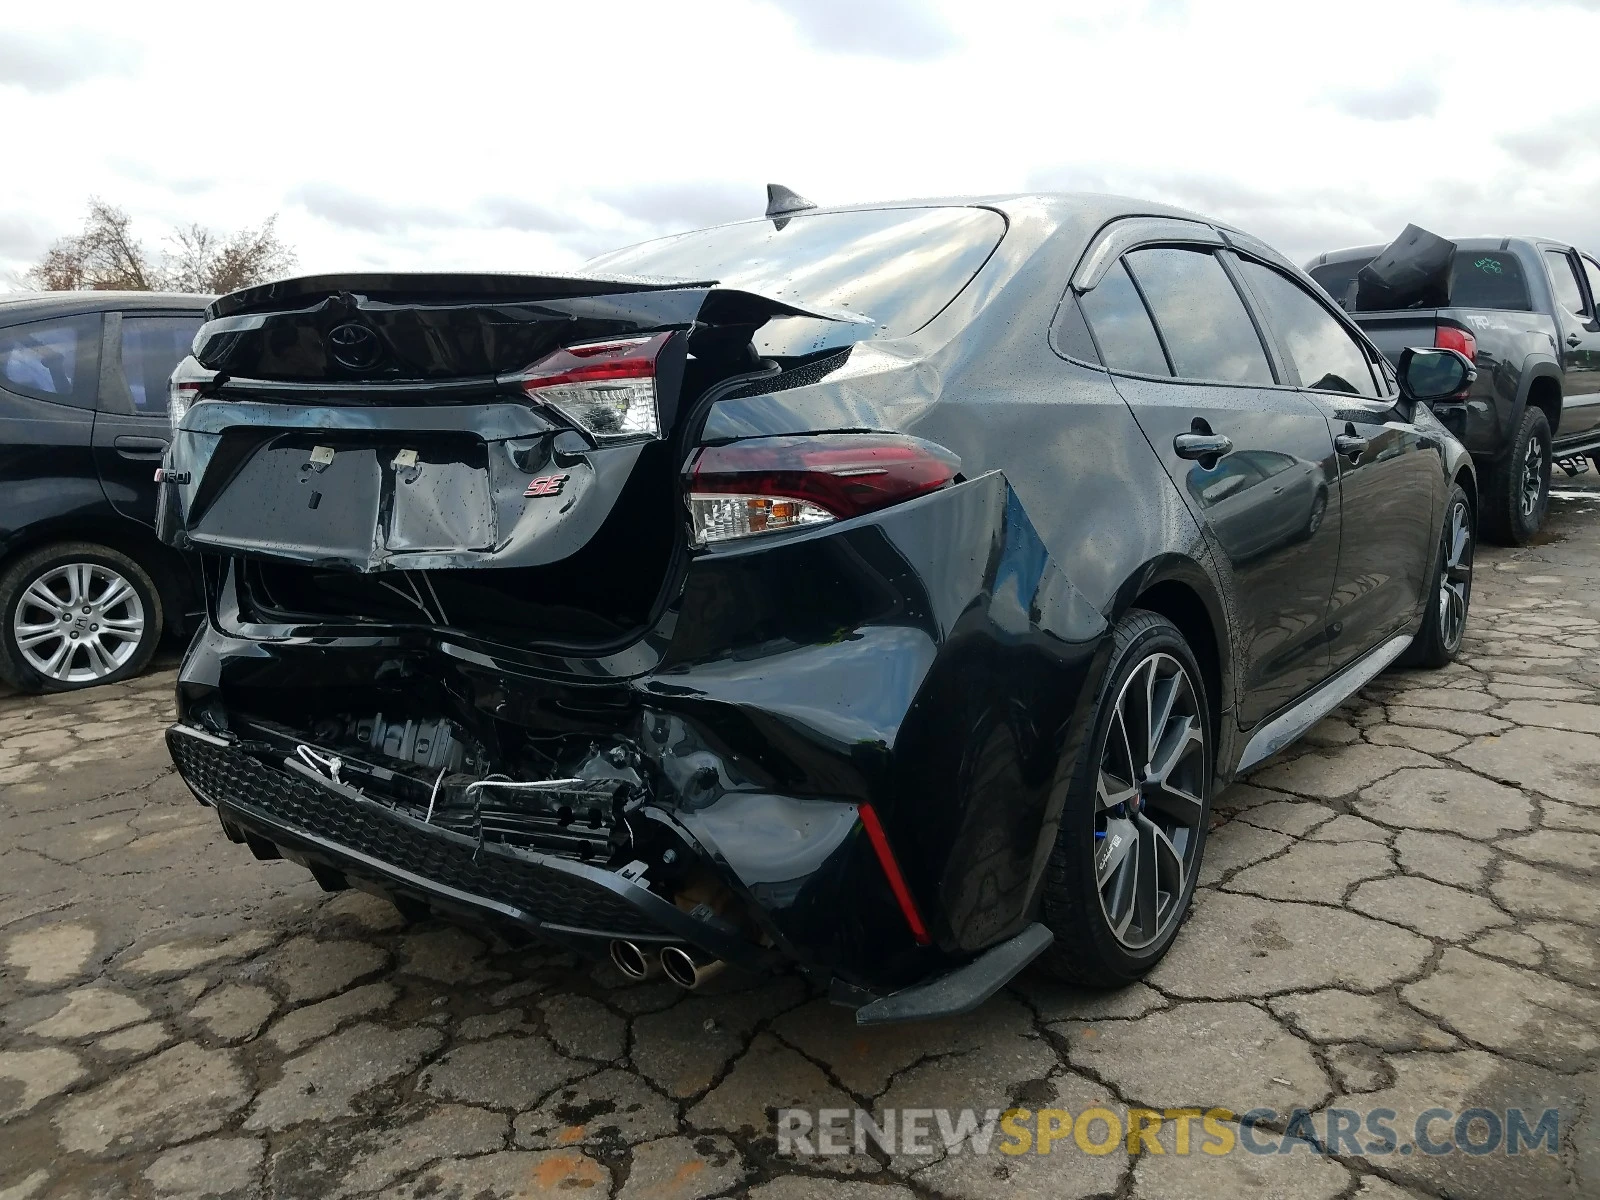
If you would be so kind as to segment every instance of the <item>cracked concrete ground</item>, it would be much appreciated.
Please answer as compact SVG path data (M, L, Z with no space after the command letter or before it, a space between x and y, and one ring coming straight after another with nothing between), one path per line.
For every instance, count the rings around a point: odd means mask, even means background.
M1194 915L1148 982L1106 996L1076 992L1030 975L962 1021L862 1030L795 979L721 979L689 996L664 983L628 985L607 966L507 946L439 924L407 926L390 906L355 892L326 896L290 863L259 864L227 841L173 775L159 734L168 718L171 672L66 698L0 698L0 1200L82 1197L513 1197L557 1191L604 1200L691 1200L730 1193L768 1200L904 1200L911 1196L1448 1198L1600 1197L1600 566L1600 488L1594 502L1557 501L1547 537L1525 551L1482 550L1465 661L1443 672L1387 674L1302 742L1219 797ZM1141 1155L1084 1153L1068 1142L1049 1155L858 1153L809 1161L777 1155L772 1110L787 1105L815 1109L999 1108L1058 1109L1273 1109L1278 1131L1303 1107L1320 1138L1328 1109L1393 1109L1402 1140L1425 1109L1561 1111L1556 1153L1326 1154L1178 1154L1172 1122Z

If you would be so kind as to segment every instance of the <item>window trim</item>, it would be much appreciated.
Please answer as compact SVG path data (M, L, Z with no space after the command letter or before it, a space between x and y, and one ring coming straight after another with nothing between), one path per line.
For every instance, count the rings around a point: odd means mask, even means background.
M1217 229L1200 220L1174 217L1130 214L1112 219L1095 232L1071 277L1070 289L1080 294L1093 290L1109 271L1113 264L1125 258L1129 252L1155 244L1198 244L1213 248L1225 247L1227 243Z

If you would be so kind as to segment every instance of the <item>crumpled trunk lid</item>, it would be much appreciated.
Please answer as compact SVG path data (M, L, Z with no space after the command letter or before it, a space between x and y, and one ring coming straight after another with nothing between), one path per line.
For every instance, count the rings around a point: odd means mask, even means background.
M177 432L165 471L163 532L176 545L259 555L362 572L474 566L535 566L569 556L593 537L652 446L674 444L683 407L714 382L750 368L749 334L774 316L835 316L708 284L573 277L380 275L315 277L267 285L219 298L195 343L198 363L218 375L202 395L228 403L195 403ZM676 334L662 353L656 385L660 435L600 444L502 378L563 346L665 330Z
M689 410L710 388L758 369L749 338L766 321L792 315L852 320L852 314L811 312L759 295L698 283L520 276L342 276L292 280L220 298L195 342L198 365L216 373L184 415L163 468L159 527L172 545L234 555L258 565L262 609L286 620L395 621L398 615L433 625L470 625L441 594L461 581L429 574L501 568L487 592L523 601L533 597L611 633L628 623L626 611L589 621L597 597L656 595L683 536L676 491ZM643 335L663 335L654 383L656 434L600 437L508 376L567 346ZM365 586L349 579L393 572L416 575ZM488 613L483 585L473 585L473 611Z

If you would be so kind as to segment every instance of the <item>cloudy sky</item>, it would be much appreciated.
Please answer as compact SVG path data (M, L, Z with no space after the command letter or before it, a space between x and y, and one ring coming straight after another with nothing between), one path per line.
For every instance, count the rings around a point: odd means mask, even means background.
M1178 203L1239 224L1301 260L1324 248L1388 239L1409 219L1446 234L1534 232L1600 246L1600 0L808 0L624 0L352 4L92 4L8 4L0 52L0 111L8 137L0 189L0 288L13 285L52 240L77 229L91 193L126 208L153 248L176 222L233 229L275 214L303 269L555 269L644 237L759 213L767 180L778 180L822 203L1051 188L1112 191Z

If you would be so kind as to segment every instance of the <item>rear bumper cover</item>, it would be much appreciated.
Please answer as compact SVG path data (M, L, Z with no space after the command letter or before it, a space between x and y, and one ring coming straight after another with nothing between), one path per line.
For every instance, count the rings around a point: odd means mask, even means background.
M214 736L176 727L168 739L185 781L231 825L313 865L558 937L686 941L752 967L777 955L879 997L957 970L1028 929L1093 690L1109 651L1107 624L1054 565L1003 476L994 473L885 511L806 534L699 555L691 564L675 601L637 644L607 658L575 659L490 647L455 631L253 627L243 623L219 572L210 621L191 647L179 679L179 724L197 727L201 710L247 711L257 690L361 689L395 677L441 688L463 723L489 719L531 729L625 737L642 750L655 786L637 817L641 847L659 833L717 874L755 914L763 936L734 945L649 886L606 866L490 845L423 823L289 761L263 761ZM856 817L864 803L876 810L933 944L916 944Z

